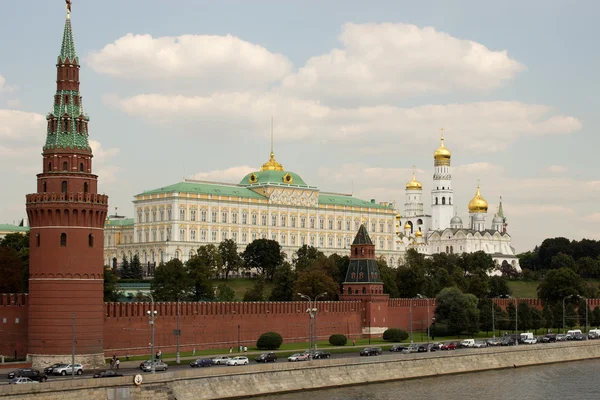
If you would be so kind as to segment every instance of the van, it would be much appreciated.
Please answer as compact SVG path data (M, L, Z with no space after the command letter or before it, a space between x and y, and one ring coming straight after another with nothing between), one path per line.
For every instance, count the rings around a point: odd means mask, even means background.
M475 340L473 339L465 339L460 343L461 347L466 347L470 348L474 347L475 343Z
M578 335L582 335L582 331L579 329L575 329L577 330L569 330L566 335L567 338L570 339Z
M534 337L533 333L530 332L520 333L520 341L524 342L525 340L529 339L533 339Z
M589 337L593 339L595 339L600 338L600 329L593 329L589 331Z

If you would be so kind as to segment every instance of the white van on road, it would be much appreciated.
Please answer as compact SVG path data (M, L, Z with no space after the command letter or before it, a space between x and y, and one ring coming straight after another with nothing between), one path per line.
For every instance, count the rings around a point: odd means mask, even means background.
M460 343L461 347L466 347L470 348L474 347L475 343L475 340L473 339L465 339Z

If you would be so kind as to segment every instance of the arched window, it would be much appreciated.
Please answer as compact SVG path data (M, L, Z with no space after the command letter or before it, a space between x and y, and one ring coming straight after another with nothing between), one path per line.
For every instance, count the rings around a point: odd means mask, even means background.
M88 183L86 182L84 182L84 193L88 193Z
M364 248L361 247L361 255L364 255Z
M45 181L44 181L42 186L43 188L42 192L44 193L48 190L45 189L47 189L47 185Z
M366 294L366 289L364 286L362 289L362 294Z
M64 171L68 171L68 164L65 160L65 162L63 162L62 166L62 170Z
M352 290L349 286L348 290L348 294L352 294Z
M92 234L89 234L88 237L88 243L89 247L94 247L94 238Z
M62 185L61 189L62 193L67 193L67 181L62 181Z
M442 204L445 205L446 203L446 201L445 197L442 197Z
M82 163L80 163L79 168L80 172L83 172L84 170L84 164Z
M422 219L418 219L417 221L417 225L422 225L423 224L423 220Z
M446 246L446 253L449 253L449 248L450 247Z
M67 237L66 233L61 233L60 240L60 245L61 247L65 247L67 244Z
M451 198L450 196L448 200L450 205L452 204L451 199Z
M436 196L435 201L436 206L438 203L438 199Z
M36 242L37 247L40 247L40 243L41 239L40 240L40 235L39 232L36 236L36 240L37 244Z
M52 164L50 161L48 164L48 172L51 172L52 170Z

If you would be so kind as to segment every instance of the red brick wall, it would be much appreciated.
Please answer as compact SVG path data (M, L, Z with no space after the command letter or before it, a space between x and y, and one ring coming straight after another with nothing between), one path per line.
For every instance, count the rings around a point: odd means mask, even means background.
M28 298L27 294L0 294L0 354L9 357L14 357L16 352L17 357L25 357L27 353L28 335L28 309L27 305Z

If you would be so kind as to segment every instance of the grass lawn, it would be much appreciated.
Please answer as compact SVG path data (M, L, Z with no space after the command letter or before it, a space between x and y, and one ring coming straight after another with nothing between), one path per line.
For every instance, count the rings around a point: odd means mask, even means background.
M253 279L235 278L237 279L232 279L224 280L220 279L210 280L214 287L224 283L235 291L236 296L235 301L242 301L245 293L247 289L251 288L254 284L255 280ZM264 294L266 299L270 295L273 285L271 282L267 281L265 283L265 290Z
M537 291L538 281L529 281L513 280L509 280L507 283L509 288L512 290L512 296L518 298L537 298Z

